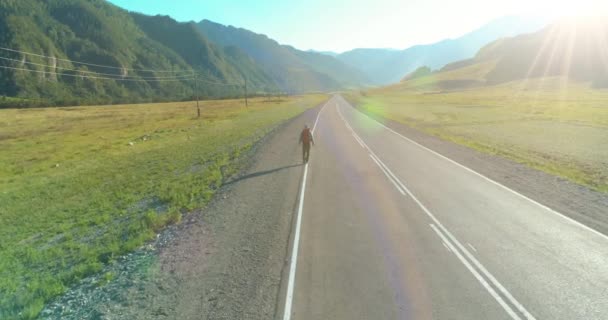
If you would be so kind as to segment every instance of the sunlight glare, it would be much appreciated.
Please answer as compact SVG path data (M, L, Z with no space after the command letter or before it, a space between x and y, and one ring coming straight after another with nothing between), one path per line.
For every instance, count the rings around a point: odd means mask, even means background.
M578 16L595 16L606 15L608 12L608 1L588 0L538 0L531 3L532 4L523 2L524 10L528 7L527 9L533 8L533 11L541 15L549 17Z

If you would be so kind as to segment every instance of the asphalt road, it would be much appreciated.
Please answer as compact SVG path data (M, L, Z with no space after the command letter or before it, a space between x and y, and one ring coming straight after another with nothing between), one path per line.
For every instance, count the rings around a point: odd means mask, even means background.
M339 96L335 96L322 108L314 129L315 142L309 165L304 167L291 248L280 319L545 319L608 319L608 238L554 211L392 131L353 108Z

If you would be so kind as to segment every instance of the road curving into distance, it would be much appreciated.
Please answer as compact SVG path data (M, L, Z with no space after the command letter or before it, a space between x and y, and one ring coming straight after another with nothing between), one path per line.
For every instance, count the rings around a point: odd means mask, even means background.
M571 219L405 137L354 109L340 95L335 95L320 112L314 133L316 142L309 165L304 168L290 253L277 318L298 320L331 319L608 319L608 237Z

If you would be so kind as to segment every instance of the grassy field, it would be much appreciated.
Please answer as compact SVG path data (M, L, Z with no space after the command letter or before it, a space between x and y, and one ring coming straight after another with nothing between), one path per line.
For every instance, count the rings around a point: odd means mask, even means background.
M562 78L551 78L522 81L458 91L449 91L439 88L437 78L429 77L415 80L404 84L346 95L367 112L400 122L435 136L488 153L502 156L603 192L608 192L608 94L608 90L595 90L584 84L570 82ZM458 75L447 73L440 74L441 80L458 79Z
M201 103L202 117L197 120L194 102L111 106L0 110L0 319L34 318L47 301L84 277L99 271L104 264L110 263L118 256L140 246L168 224L178 222L183 214L205 205L224 178L237 170L237 159L276 124L322 102L327 97L322 95L288 97L280 102L269 102L264 99L252 99L246 109L242 100L205 101Z

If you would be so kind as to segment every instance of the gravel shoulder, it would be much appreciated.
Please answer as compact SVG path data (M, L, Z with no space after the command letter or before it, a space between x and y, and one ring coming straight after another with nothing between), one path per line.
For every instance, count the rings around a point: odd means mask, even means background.
M556 176L534 169L499 156L487 154L432 136L393 120L382 118L359 109L361 111L392 129L424 146L449 158L544 205L592 228L600 232L608 235L608 194L598 192Z
M271 319L275 317L285 262L287 258L289 238L303 168L297 135L305 123L313 123L320 105L281 125L256 145L247 157L242 173L228 180L215 195L207 207L186 216L183 222L164 231L155 242L122 258L96 278L87 279L78 287L49 305L41 314L41 319ZM105 274L113 275L108 283L100 286Z

